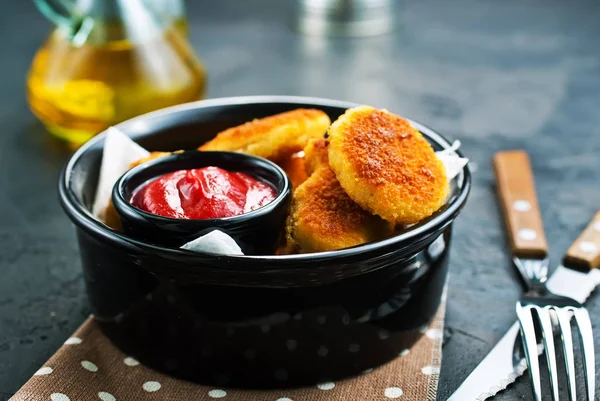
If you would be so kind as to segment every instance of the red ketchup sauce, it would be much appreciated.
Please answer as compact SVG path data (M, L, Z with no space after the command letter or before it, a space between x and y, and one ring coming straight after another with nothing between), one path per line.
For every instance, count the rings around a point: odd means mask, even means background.
M252 211L274 200L277 194L274 188L264 182L244 173L238 172L232 172L213 166L196 169L175 171L161 176L143 185L134 192L131 201L132 205L150 213L166 217L184 219L207 219L231 217Z

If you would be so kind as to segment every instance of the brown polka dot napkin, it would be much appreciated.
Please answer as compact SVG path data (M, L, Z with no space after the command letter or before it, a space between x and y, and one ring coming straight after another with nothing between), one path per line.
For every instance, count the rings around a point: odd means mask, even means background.
M9 401L99 401L186 400L207 401L218 399L233 401L327 401L380 400L399 399L403 401L435 401L441 358L441 347L445 306L443 302L431 324L422 330L423 334L411 348L403 350L396 359L374 370L365 371L361 376L335 382L324 382L311 387L292 389L262 391L209 387L177 379L143 366L136 360L121 352L100 330L93 317L88 318L83 324Z

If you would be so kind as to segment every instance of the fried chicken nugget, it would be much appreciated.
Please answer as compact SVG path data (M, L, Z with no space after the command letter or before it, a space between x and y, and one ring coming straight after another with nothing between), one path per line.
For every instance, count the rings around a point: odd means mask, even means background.
M281 160L278 164L285 172L288 176L292 184L292 188L296 188L309 177L306 172L303 152L299 152L291 155Z
M305 151L306 164L314 168L310 177L294 191L292 203L286 226L287 247L278 253L304 253L334 250L353 246L380 239L390 234L389 224L379 217L375 216L364 210L349 197L340 185L327 162L327 139L311 140Z
M113 204L112 200L111 198L105 212L105 216L104 220L105 224L114 230L122 233L122 228L120 219Z
M311 140L307 145L304 150L305 170L309 177L320 167L329 167L328 154L328 141L325 139L318 140Z
M154 151L153 151L146 157L138 160L130 164L129 169L130 167L130 169L139 165L147 161L159 158L164 156L168 156L172 154L170 152Z
M328 131L329 143L328 152L330 165L341 185L350 197L365 209L392 223L410 224L415 223L431 215L443 205L449 193L449 188L445 168L426 139L404 119L385 110L378 110L368 106L360 106L348 110L333 123Z
M251 121L236 127L229 128L219 133L215 138L201 146L198 150L207 151L214 150L243 152L275 161L302 150L310 139L323 137L331 122L327 114L320 110L312 109L298 109Z

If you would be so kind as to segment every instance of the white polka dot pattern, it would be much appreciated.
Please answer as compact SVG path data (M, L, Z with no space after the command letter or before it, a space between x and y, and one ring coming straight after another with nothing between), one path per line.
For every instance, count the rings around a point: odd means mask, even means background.
M34 373L35 376L37 376L47 375L53 372L53 369L50 367L43 367Z
M335 386L336 385L332 382L322 382L324 383L320 383L316 386L321 390L330 390L334 388Z
M528 228L524 228L524 229L519 230L517 236L521 239L527 241L531 241L535 239L536 239L537 235L536 231L532 229Z
M322 346L318 349L317 354L318 356L323 357L327 356L328 352L329 352L327 347L323 346Z
M297 344L298 344L296 340L292 339L288 339L286 342L286 348L291 351L293 351L297 348Z
M128 366L132 366L131 367L139 365L139 362L135 359L131 357L127 357L124 359L124 363Z
M143 390L147 391L148 392L155 392L161 389L161 385L159 382L153 381L146 381L142 386Z
M116 398L111 394L107 392L100 392L99 391L98 396L102 401L116 401Z
M422 338L409 349L397 348L393 351L397 356L391 367L386 365L373 369L363 363L357 356L369 353L368 340L384 344L401 337L402 333L389 331L387 327L371 327L363 340L361 336L348 336L346 341L323 341L310 344L291 334L282 337L278 326L269 321L263 321L250 329L252 336L265 339L272 337L272 345L285 355L306 357L316 363L334 363L333 358L345 358L347 363L357 372L362 372L362 376L356 378L358 386L343 381L337 382L330 376L320 376L320 380L314 381L312 388L299 392L292 390L287 391L281 386L295 378L295 373L284 364L274 366L268 373L273 381L278 381L281 388L265 394L265 400L278 401L300 401L297 397L319 398L355 394L357 399L423 399L425 390L405 387L415 378L429 385L437 379L440 369L438 363L429 358L434 347L439 348L444 332L437 316L430 324L416 327L411 335L423 332ZM110 344L98 338L94 326L86 330L80 330L67 340L61 351L70 355L67 360L53 359L50 366L41 365L35 375L35 383L42 383L45 387L35 399L50 401L75 401L82 399L89 401L121 401L131 397L142 400L153 398L168 399L174 398L191 399L198 396L208 399L244 399L254 397L243 390L228 387L233 378L215 372L213 387L199 386L188 391L177 386L177 382L166 376L160 376L131 356L121 354L116 350L111 354ZM351 324L349 316L339 315L327 315L322 311L302 317L305 323L316 328L329 326L341 328L345 321ZM267 355L253 347L240 349L238 358L247 358L245 364L255 367L255 361ZM199 346L207 364L212 364L212 358L220 357L219 349L205 342ZM180 367L181 361L166 355L159 363L165 369L173 370ZM118 388L105 385L118 378L127 378ZM235 336L242 338L246 328L236 329ZM81 387L61 384L75 382L81 383ZM270 328L269 334L263 334L265 326ZM107 359L97 356L107 351ZM299 322L288 320L290 324L298 326ZM403 372L402 377L394 374L399 371ZM64 367L74 367L75 372ZM223 328L223 338L226 332Z
M80 363L83 368L91 372L96 372L98 371L98 367L93 363L89 361L85 360Z
M387 398L393 399L401 397L403 395L403 391L401 388L397 387L392 387L385 389L384 394Z
M421 369L422 373L427 375L438 374L439 374L440 370L440 368L438 367L430 366L426 366Z
M208 392L208 396L212 398L223 398L227 396L227 395L226 391L219 389L213 389L215 390L211 390Z
M594 223L593 227L595 231L600 232L600 221L595 223Z
M438 339L442 338L443 335L441 331L437 329L428 329L425 334L428 338L433 339Z
M513 203L513 209L520 212L526 212L530 210L531 210L531 203L525 200L518 200Z
M588 241L581 241L579 245L580 250L585 253L594 253L598 251L598 247L592 242Z

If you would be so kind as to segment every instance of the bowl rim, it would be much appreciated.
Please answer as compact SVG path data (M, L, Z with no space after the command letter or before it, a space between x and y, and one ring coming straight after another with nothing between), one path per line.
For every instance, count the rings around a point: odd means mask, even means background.
M280 166L270 160L250 154L227 151L209 151L201 152L195 149L191 149L181 152L175 152L166 156L146 161L130 169L119 178L113 188L112 197L114 206L118 214L121 210L129 219L138 220L141 215L145 221L149 219L157 222L169 224L174 223L194 225L202 225L219 222L233 223L264 216L269 213L286 199L291 191L291 183L287 175ZM267 182L276 192L276 196L269 202L255 209L245 213L228 217L204 219L186 219L176 218L150 213L133 205L125 196L127 182L135 176L150 168L156 168L163 164L175 164L182 157L195 160L208 153L212 154L216 157L228 156L233 158L244 159L244 163L254 160L267 166L282 179L281 190L271 182ZM132 195L143 186L165 174L168 174L179 170L170 170L155 175L145 183L140 185L133 191ZM257 167L266 171L266 167L262 166Z
M356 256L392 246L406 244L449 223L460 210L467 200L471 186L471 174L467 163L458 177L462 176L462 184L458 195L447 204L445 210L429 218L423 223L418 223L408 230L396 235L377 241L342 249L329 251L286 255L226 255L221 253L195 252L182 249L161 247L136 240L124 234L111 229L92 215L91 211L78 200L70 187L70 181L75 164L88 149L105 139L108 130L104 130L92 138L75 151L64 166L59 177L59 200L66 213L76 225L97 240L101 240L137 253L141 251L171 259L204 260L215 257L227 264L241 263L251 261L280 262L302 262L319 261ZM262 96L241 96L214 98L185 103L160 109L140 115L112 126L131 138L131 132L146 127L145 121L174 113L204 108L253 104L293 104L309 108L330 107L348 109L362 104L325 98L297 96L264 95ZM416 128L445 149L451 148L451 142L432 129L416 121L398 114ZM463 153L457 149L456 153L463 158Z

